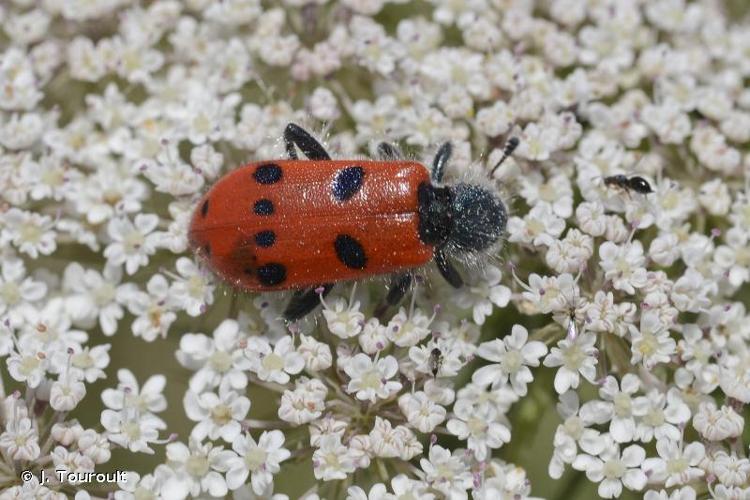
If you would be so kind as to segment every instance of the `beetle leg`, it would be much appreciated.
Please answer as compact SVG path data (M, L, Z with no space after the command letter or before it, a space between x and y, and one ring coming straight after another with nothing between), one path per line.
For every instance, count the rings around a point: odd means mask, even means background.
M398 304L402 299L411 286L412 280L412 275L409 273L403 273L395 276L391 282L389 292L386 298L386 303L390 306Z
M302 152L306 156L311 160L330 160L330 157L321 144L317 141L305 130L299 126L293 123L289 123L284 131L284 139L287 152L292 160L298 159L294 146L296 145Z
M374 317L381 318L387 309L391 306L398 304L402 299L411 286L413 279L411 273L395 274L389 286L389 292L386 297L385 301L378 306L374 313Z
M378 146L377 150L378 156L380 159L385 161L402 159L403 155L398 147L390 143L385 142L381 142Z
M456 288L463 286L463 281L460 275L454 266L448 259L443 249L440 248L435 251L435 261L439 271L449 284Z
M286 308L283 315L286 320L293 321L304 317L320 304L320 296L326 297L333 287L332 283L322 285L324 291L320 292L317 287L296 291L293 295Z
M291 160L298 160L298 156L293 142L287 137L286 130L284 136L285 147L288 155Z
M452 153L451 143L447 142L440 147L433 160L432 173L432 180L437 182L441 181L444 173L444 169Z

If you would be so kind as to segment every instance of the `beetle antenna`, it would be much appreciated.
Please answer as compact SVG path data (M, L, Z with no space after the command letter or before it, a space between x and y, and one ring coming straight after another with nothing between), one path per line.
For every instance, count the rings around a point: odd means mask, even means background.
M490 173L491 178L494 174L494 173L508 157L510 157L520 143L520 141L517 137L513 136L507 141L503 151L503 155L496 165L492 169Z

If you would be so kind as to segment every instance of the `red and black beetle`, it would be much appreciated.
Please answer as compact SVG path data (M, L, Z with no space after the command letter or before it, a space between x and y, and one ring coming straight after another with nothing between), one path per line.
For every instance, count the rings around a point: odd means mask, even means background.
M283 133L289 160L250 162L224 176L199 200L189 228L189 240L193 249L204 257L215 274L241 289L251 291L297 289L283 315L288 319L297 319L309 313L319 302L318 293L328 293L335 282L385 274L393 275L387 302L395 305L411 286L413 269L434 260L442 276L454 287L460 287L463 281L448 256L487 250L500 239L507 222L506 208L497 193L488 188L466 183L441 186L444 170L451 154L450 142L443 144L436 154L430 171L421 163L405 160L395 146L383 142L378 146L379 160L332 160L322 146L304 129L290 122ZM519 141L512 139L506 148L504 160L512 151ZM308 159L298 159L296 145Z

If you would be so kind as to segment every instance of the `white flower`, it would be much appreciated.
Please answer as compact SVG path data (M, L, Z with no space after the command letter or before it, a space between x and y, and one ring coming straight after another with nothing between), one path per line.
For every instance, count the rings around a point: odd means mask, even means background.
M455 417L447 421L447 430L462 440L467 440L467 448L474 452L475 459L483 462L491 453L492 449L498 448L510 441L511 436L510 429L504 424L498 421L498 416L492 408L485 411L473 411L472 407L457 404L454 410Z
M280 419L298 425L311 422L319 418L322 414L325 408L325 402L328 391L327 387L320 381L316 379L309 379L304 376L296 380L297 385L294 391L288 390L283 393L279 406L278 413Z
M726 245L720 245L716 250L713 257L715 263L723 269L729 282L732 286L739 287L744 283L750 281L750 270L747 269L750 265L750 252L748 252L748 241L750 235L746 229L744 230L738 227L732 227L727 232L725 236Z
M389 380L398 372L398 363L395 357L389 355L384 358L373 361L368 355L361 353L356 355L343 367L350 380L347 387L347 392L355 394L358 400L369 400L372 404L378 399L385 399L400 390L402 386L401 382Z
M501 284L502 274L499 268L489 265L484 268L480 281L473 280L474 284L463 287L456 292L455 299L455 304L462 308L472 308L474 322L480 325L484 324L485 318L491 315L493 310L493 304L499 307L505 307L510 300L511 292L509 288Z
M37 348L48 353L63 352L69 349L73 349L85 344L89 337L85 332L71 328L71 320L65 307L64 300L60 297L55 297L46 302L41 310L35 311L29 309L25 311L27 315L22 335L19 340L19 346L27 347L31 344L38 344ZM52 364L60 359L58 356L50 356Z
M576 208L576 220L581 230L594 237L601 236L605 233L607 225L607 220L605 216L604 206L600 202L586 201L579 204Z
M37 431L33 426L31 418L22 418L8 422L4 431L0 436L0 447L14 460L36 460L40 454L40 449Z
M4 110L17 110L32 109L43 97L39 84L33 70L32 62L23 49L12 47L3 53L3 57L0 66L0 102L0 107Z
M469 354L463 353L460 346L460 341L456 341L451 332L448 338L438 338L420 346L412 346L409 350L409 360L413 362L416 371L436 377L452 377L456 376L462 367L466 365ZM409 368L402 365L402 373ZM408 377L414 377L410 373Z
M190 437L200 442L207 437L212 440L222 439L231 444L242 432L241 421L246 417L251 405L250 400L234 391L228 389L220 391L219 395L211 392L206 392L199 394L189 391L185 393L183 404L187 416L192 420L198 422L193 428Z
M194 83L188 88L189 99L185 100L187 105L176 113L178 121L184 124L185 133L192 144L199 145L209 141L215 141L225 138L232 138L234 127L234 118L235 108L241 99L238 93L231 93L221 98Z
M680 255L679 247L678 245L679 241L678 236L674 233L665 233L660 235L652 241L649 247L649 256L659 265L667 267L672 265Z
M87 429L79 435L77 442L79 450L96 464L100 464L108 462L111 459L110 444L104 435L98 433L91 429Z
M110 358L108 352L111 348L111 344L103 344L92 347L87 346L82 348L72 347L71 363L70 365L71 375L78 377L90 383L102 378L106 377L104 370L110 363Z
M381 324L377 318L370 318L365 324L358 338L359 345L366 354L373 355L379 351L386 349L390 346L390 341L386 333L386 326Z
M727 396L734 398L744 403L750 403L750 353L745 353L741 356L731 355L724 356L720 364L720 376L719 383L721 388Z
M614 293L598 290L595 294L593 300L584 306L584 315L586 319L586 328L592 331L599 332L611 332L623 337L628 331L628 327L635 318L637 310L634 304L626 302L614 303Z
M345 419L339 418L336 415L329 413L309 426L310 442L311 446L320 446L322 438L328 435L336 435L342 439L349 428L349 421ZM376 424L378 421L376 416L376 418Z
M587 426L606 420L606 416L602 419L594 412L582 412L579 416L579 398L575 391L570 390L560 395L560 400L557 406L558 413L565 420L556 429L553 441L554 449L548 468L549 473L552 478L558 479L562 476L564 469L564 464L573 462L578 455L578 447L590 455L597 455L601 453L604 447L604 441L598 431Z
M522 180L522 188L520 193L530 206L534 206L541 203L549 204L554 214L560 218L565 219L571 216L573 212L573 190L568 176L562 174L558 174L544 180L538 176L525 176Z
M210 443L201 444L191 439L188 446L180 442L169 443L166 448L168 464L172 470L170 477L164 482L162 489L167 499L183 499L189 495L198 496L204 492L215 497L225 496L228 491L226 480L222 474L226 469L229 460L235 456L233 452L226 450L221 447L215 447Z
M146 292L136 291L128 294L128 310L137 317L132 324L133 335L142 337L145 341L152 341L159 337L166 337L168 330L176 318L176 314L171 308L168 283L165 277L160 274L154 274L147 283Z
M597 350L594 346L597 338L594 334L585 332L574 339L565 339L560 341L557 347L553 347L542 363L548 367L560 367L555 375L554 386L558 394L563 394L570 388L578 388L580 381L579 374L590 382L594 381L596 374Z
M340 436L336 435L326 435L321 438L319 447L313 454L312 458L313 462L313 470L316 479L326 481L346 478L349 473L354 472L355 468L353 459L350 457L346 446L342 445Z
M136 500L142 498L148 499L158 494L161 490L164 482L170 474L165 471L170 470L166 465L161 465L156 468L153 474L147 474L142 476L134 471L127 471L127 478L123 481L118 481L118 485L121 490L114 492L114 496L115 500Z
M743 499L747 497L750 492L750 488L734 487L730 486L726 486L722 484L716 484L716 485L713 491L714 498L722 500L734 500Z
M350 456L353 460L356 468L362 468L363 469L369 467L371 460L374 455L372 447L372 440L369 434L359 434L350 438L348 445L348 449Z
M660 105L649 105L645 106L642 112L642 120L658 135L661 142L671 144L679 144L687 137L691 130L691 123L687 114L681 111L678 105L671 99Z
M138 268L148 264L149 257L155 253L158 236L153 233L159 222L158 216L154 214L137 214L132 222L126 218L113 218L108 225L108 233L112 241L104 251L104 255L112 265L118 266L124 264L128 274L133 275Z
M451 498L466 498L466 490L472 486L472 476L470 472L459 457L459 452L457 449L452 456L450 451L438 445L430 446L428 458L424 458L420 459L420 465L425 474L425 480L434 488Z
M746 485L747 478L750 474L750 460L743 457L737 457L733 452L731 455L722 450L720 450L714 454L711 466L712 471L722 485L729 487L736 486L742 487Z
M305 366L305 358L294 349L292 337L287 336L282 338L272 347L266 339L261 337L253 337L247 340L246 355L250 361L250 370L256 373L261 380L283 384L290 382L290 376L301 372Z
M334 334L343 339L354 337L360 333L364 324L364 315L359 311L360 303L359 301L350 300L348 306L346 300L340 297L333 299L333 305L329 305L330 301L323 301L324 306L323 313L330 331Z
M680 429L690 418L690 409L682 400L679 395L679 391L673 389L668 391L666 395L657 389L652 389L646 395L635 398L633 402L633 412L638 417L637 422L636 435L638 439L644 442L649 442L653 439L669 439L675 441L679 440L681 435Z
M239 347L240 339L245 336L240 332L238 321L225 318L213 332L213 339L203 334L186 333L180 338L180 348L176 353L177 360L184 366L195 371L189 382L190 389L196 393L202 392L206 389L226 385L234 389L243 389L247 384L247 376L244 370L249 362Z
M492 384L492 388L509 381L513 389L519 396L524 396L527 392L527 384L533 380L533 376L529 368L539 366L539 359L547 353L547 348L542 342L534 341L527 343L528 337L528 331L521 325L513 325L511 335L480 344L476 353L478 357L497 363L485 366L475 371L471 380L481 385Z
M376 498L381 498L391 500L391 498L396 499L406 499L411 498L423 500L434 500L434 494L427 492L427 486L423 481L411 479L405 474L399 474L392 478L390 484L394 495L389 495L384 492L380 493L383 496L376 496Z
M187 195L199 191L204 182L204 178L188 164L180 161L176 146L171 143L165 145L164 151L157 156L156 161L146 160L139 162L139 171L155 185L156 191L168 193L174 196Z
M688 268L682 276L676 280L672 289L670 296L671 301L677 309L681 311L698 312L708 308L711 304L711 297L715 295L718 291L718 287L716 283L711 280L707 280L701 273L692 268Z
M306 369L312 372L325 370L331 367L333 361L331 349L328 344L318 341L311 336L300 334L300 345L297 350L304 357Z
M92 459L84 455L78 451L71 451L61 446L56 446L50 454L51 458L56 470L64 470L70 472L93 472L95 465Z
M529 123L524 129L520 138L521 142L517 151L517 155L522 158L535 161L543 161L549 159L551 153L555 151L558 147L559 139L559 133L554 127L541 127L535 123Z
M676 352L676 342L670 337L667 329L662 325L657 311L653 310L648 310L641 314L640 328L631 325L629 328L632 339L632 352L631 363L635 363L642 362L647 369L650 369L657 364L662 363L666 363L670 361L670 356Z
M86 394L85 384L81 381L74 378L61 375L60 380L53 383L50 389L50 396L49 398L50 406L57 411L69 411L73 409L79 404Z
M435 427L444 421L447 413L445 408L431 400L425 392L420 391L413 394L409 393L404 394L399 398L398 403L400 409L411 425L422 433L428 433L433 431Z
M729 406L725 405L718 409L714 403L710 402L706 402L701 404L693 419L693 425L698 432L705 438L710 441L721 441L728 438L736 438L742 434L744 427L744 419Z
M210 144L204 144L191 149L190 158L191 162L195 169L209 179L214 179L218 174L223 162L223 155L215 150Z
M398 458L405 461L409 461L423 454L423 445L417 438L413 431L403 425L399 425L393 430L397 441L400 443L400 453Z
M317 87L309 97L307 105L312 116L321 121L332 121L339 117L340 113L335 95L328 89L324 87Z
M674 441L667 439L657 440L656 447L659 458L649 458L643 461L643 470L650 475L650 481L665 481L666 487L688 483L704 475L704 470L698 467L705 455L705 449L702 443L696 442L690 443L686 446L680 441Z
M2 215L4 220L0 232L0 242L9 241L21 252L26 254L34 260L40 255L49 255L57 249L56 234L52 229L55 224L52 218L31 212L26 212L16 208L12 208Z
M389 419L376 416L374 425L369 434L369 441L372 454L377 457L388 458L400 457L404 459L410 459L411 456L407 457L403 456L410 437L414 438L411 431L402 426L393 427Z
M11 351L10 355L6 361L8 369L8 372L13 379L25 383L28 387L33 388L37 387L42 381L46 372L48 363L46 355L44 353L37 350L40 346L36 343L25 346L19 346L20 350L17 352Z
M1 264L0 283L0 314L7 317L11 325L15 326L20 324L24 316L28 316L28 311L33 308L32 306L44 297L47 292L47 285L43 282L26 276L26 269L22 259L16 258L4 258Z
M247 481L248 475L251 475L252 490L259 496L273 485L273 475L279 472L280 468L279 464L291 456L287 449L283 448L284 436L282 432L278 430L263 432L256 443L250 434L246 433L241 437L233 441L232 447L238 456L230 458L227 463L228 470L226 478L229 489L235 490Z
M213 294L214 288L210 283L206 274L202 273L194 261L188 258L182 257L177 260L176 264L176 268L180 276L170 287L170 301L177 307L186 311L188 315L195 317L203 313L209 305L213 304L214 296Z
M137 412L127 410L117 411L106 409L101 414L100 422L106 431L107 438L114 443L135 453L139 452L153 454L154 450L148 445L158 440L158 431L166 428L166 424L160 418L148 413L139 416Z
M65 269L64 276L65 289L70 293L66 298L66 304L71 312L72 319L85 323L97 318L104 335L113 335L117 328L118 322L124 315L123 305L126 305L128 292L130 288L127 284L121 285L122 273L121 268L114 266L105 266L101 274L92 269L85 269L77 263L72 263Z
M620 245L607 241L600 246L599 255L601 259L600 264L605 273L605 277L612 282L615 289L621 290L629 294L635 294L635 288L642 288L646 283L647 275L645 267L645 261L641 241L636 241Z
M563 240L554 240L545 255L546 262L551 268L560 273L575 273L585 266L587 261L593 254L593 239L589 236L576 229L570 229Z
M428 317L418 308L411 308L408 314L405 308L401 307L396 315L394 315L386 327L386 335L396 346L403 347L416 345L430 333L429 326L434 317Z
M83 427L76 420L53 424L50 434L55 441L67 447L76 442L83 435L84 431Z
M524 286L523 298L536 306L540 312L547 313L556 311L565 312L568 316L571 305L576 303L579 296L579 289L575 279L570 273L565 273L559 276L540 276L532 273L529 277L529 282L528 286Z
M155 375L149 378L141 389L132 371L125 369L120 369L117 373L119 383L117 389L105 389L101 395L101 399L108 408L116 410L129 409L134 409L140 412L150 412L155 413L163 411L167 406L166 399L162 393L166 384L166 378L162 375Z
M487 463L487 467L484 471L481 487L478 488L476 484L472 493L476 500L489 500L497 498L531 498L531 485L525 470L513 464L505 462L499 459L493 459ZM477 476L475 473L475 483L477 482Z
M514 120L513 112L505 102L498 100L492 106L483 108L478 111L476 115L476 123L479 129L486 135L492 137L497 137L507 132L511 124Z
M726 215L729 211L732 199L727 184L723 182L719 177L703 183L698 194L698 199L701 205L712 215ZM747 140L750 140L749 136Z
M616 379L609 375L604 381L599 391L600 395L605 402L603 406L609 410L608 419L611 419L609 430L612 439L617 443L626 443L632 441L636 430L636 426L634 416L634 394L640 389L640 381L638 377L629 373L624 376L619 387Z
M637 445L628 446L620 452L619 444L609 441L598 456L592 456L583 454L578 456L572 466L579 470L585 471L587 478L594 482L600 482L598 489L599 495L604 498L612 498L619 497L622 492L623 485L631 490L640 491L645 487L647 480L646 474L641 470L641 466L646 456L644 449Z
M544 245L548 246L561 235L565 228L565 221L553 213L550 205L545 203L536 204L522 219L516 216L511 217L508 221L507 228L510 242L520 242L540 246Z
M75 188L73 201L78 213L85 215L85 220L92 224L99 224L113 218L116 214L140 212L142 206L142 202L146 197L148 192L145 184L132 176L129 171L122 167L104 165L92 175L87 177Z
M697 207L697 202L692 190L686 188L680 189L680 185L675 182L663 182L658 184L654 187L655 193L649 196L657 203L656 219L657 225L660 229L668 230L679 225L679 223L688 217ZM692 236L698 235L695 232Z

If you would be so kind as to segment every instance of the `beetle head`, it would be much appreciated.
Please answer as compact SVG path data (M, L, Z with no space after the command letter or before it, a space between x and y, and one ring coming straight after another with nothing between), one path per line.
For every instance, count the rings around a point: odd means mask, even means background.
M506 226L507 220L507 212L503 203L495 193L484 187L471 184L460 183L450 187L452 194L452 228L447 239L460 251L482 251L487 249L500 239Z

